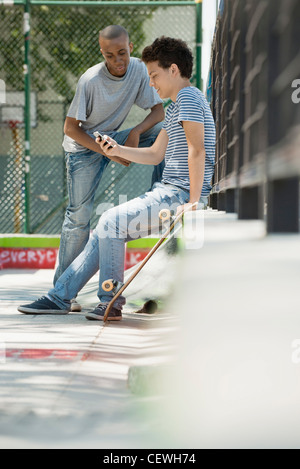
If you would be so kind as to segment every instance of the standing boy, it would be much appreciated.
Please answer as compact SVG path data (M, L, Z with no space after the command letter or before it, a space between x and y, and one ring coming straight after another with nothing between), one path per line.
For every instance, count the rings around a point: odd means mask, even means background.
M162 37L155 40L153 44L144 49L142 59L146 64L150 80L150 85L155 88L162 99L170 97L172 101L168 108L163 128L152 147L131 149L120 145L108 136L106 140L113 147L106 151L108 155L143 164L158 164L165 158L165 166L161 182L155 183L151 191L105 212L101 217L91 238L83 251L57 281L54 288L45 296L33 303L18 307L19 312L34 314L67 314L70 310L70 301L100 268L98 297L101 301L94 310L86 314L87 319L103 320L107 305L113 296L113 292L105 292L102 288L103 281L111 278L117 281L124 282L124 259L125 243L133 238L146 236L149 232L156 233L159 228L159 210L168 206L176 209L178 214L182 211L193 207L199 200L206 203L210 191L214 165L215 129L213 118L208 104L202 92L191 85L190 78L192 73L193 59L191 52L183 41L166 37ZM116 301L106 320L122 320L122 307L125 303L125 298L120 296ZM102 151L105 142L98 142Z

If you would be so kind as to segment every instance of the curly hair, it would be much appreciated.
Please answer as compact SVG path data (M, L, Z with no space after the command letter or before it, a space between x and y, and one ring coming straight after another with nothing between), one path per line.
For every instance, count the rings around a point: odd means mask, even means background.
M158 61L159 67L166 69L170 67L173 63L177 65L180 71L181 76L185 78L190 78L192 74L193 62L193 56L191 51L187 45L183 40L162 36L156 39L152 44L144 48L141 59L145 63Z

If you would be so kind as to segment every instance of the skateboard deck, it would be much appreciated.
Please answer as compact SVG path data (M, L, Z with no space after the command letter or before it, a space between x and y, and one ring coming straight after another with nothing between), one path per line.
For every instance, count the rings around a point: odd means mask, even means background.
M172 220L170 224L160 238L147 255L143 260L132 273L126 281L125 283L117 282L112 279L105 280L102 284L103 290L108 291L114 291L115 293L111 300L108 304L103 318L104 322L106 321L110 311L118 297L119 297L139 273L145 265L169 235L177 223L183 219L184 213L191 210L195 204L194 204L187 210L183 211L177 216L172 218L169 210L165 209L161 210L159 214L159 218L163 221Z

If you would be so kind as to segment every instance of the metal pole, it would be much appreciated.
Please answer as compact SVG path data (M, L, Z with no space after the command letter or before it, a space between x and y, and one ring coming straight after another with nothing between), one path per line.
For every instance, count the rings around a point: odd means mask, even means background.
M30 104L30 0L26 0L24 7L24 46L25 50L24 59L24 85L25 101L24 112L25 134L25 177L24 200L24 208L25 212L24 221L24 233L30 233L30 129L31 125Z
M91 7L108 6L113 7L136 6L187 6L194 6L194 0L180 0L174 1L170 0L154 1L129 1L121 0L123 1L102 0L98 1L94 0L90 1L82 0L77 0L72 1L68 0L30 0L30 4L35 6L39 5L58 6L84 6ZM24 5L28 0L0 0L0 5L8 6L17 5Z
M137 6L154 6L152 7L161 6L179 6L194 5L194 1L184 0L180 0L174 1L170 0L158 1L120 1L102 0L102 1L70 0L30 0L31 5L40 5L63 6L76 6L99 7L104 6L114 7Z
M200 89L202 90L203 86L202 75L202 63L201 65L202 59L202 0L195 0L196 6L196 86Z
M22 205L22 173L21 173L23 154L23 150L21 142L19 130L17 122L10 121L10 126L12 133L13 140L15 153L14 162L14 170L15 174L14 181L15 185L14 196L14 233L22 233L22 228L21 224L23 208Z

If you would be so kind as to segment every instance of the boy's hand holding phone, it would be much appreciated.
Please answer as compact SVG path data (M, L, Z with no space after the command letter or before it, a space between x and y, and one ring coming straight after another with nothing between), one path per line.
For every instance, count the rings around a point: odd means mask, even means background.
M96 141L100 146L102 151L110 158L110 154L106 150L110 150L116 146L117 146L117 142L113 141L114 145L106 140L108 137L101 134L97 131L96 131L92 134L96 137ZM117 158L117 162L125 166L129 166L131 162L123 159L115 155L111 155L111 156L115 156Z

